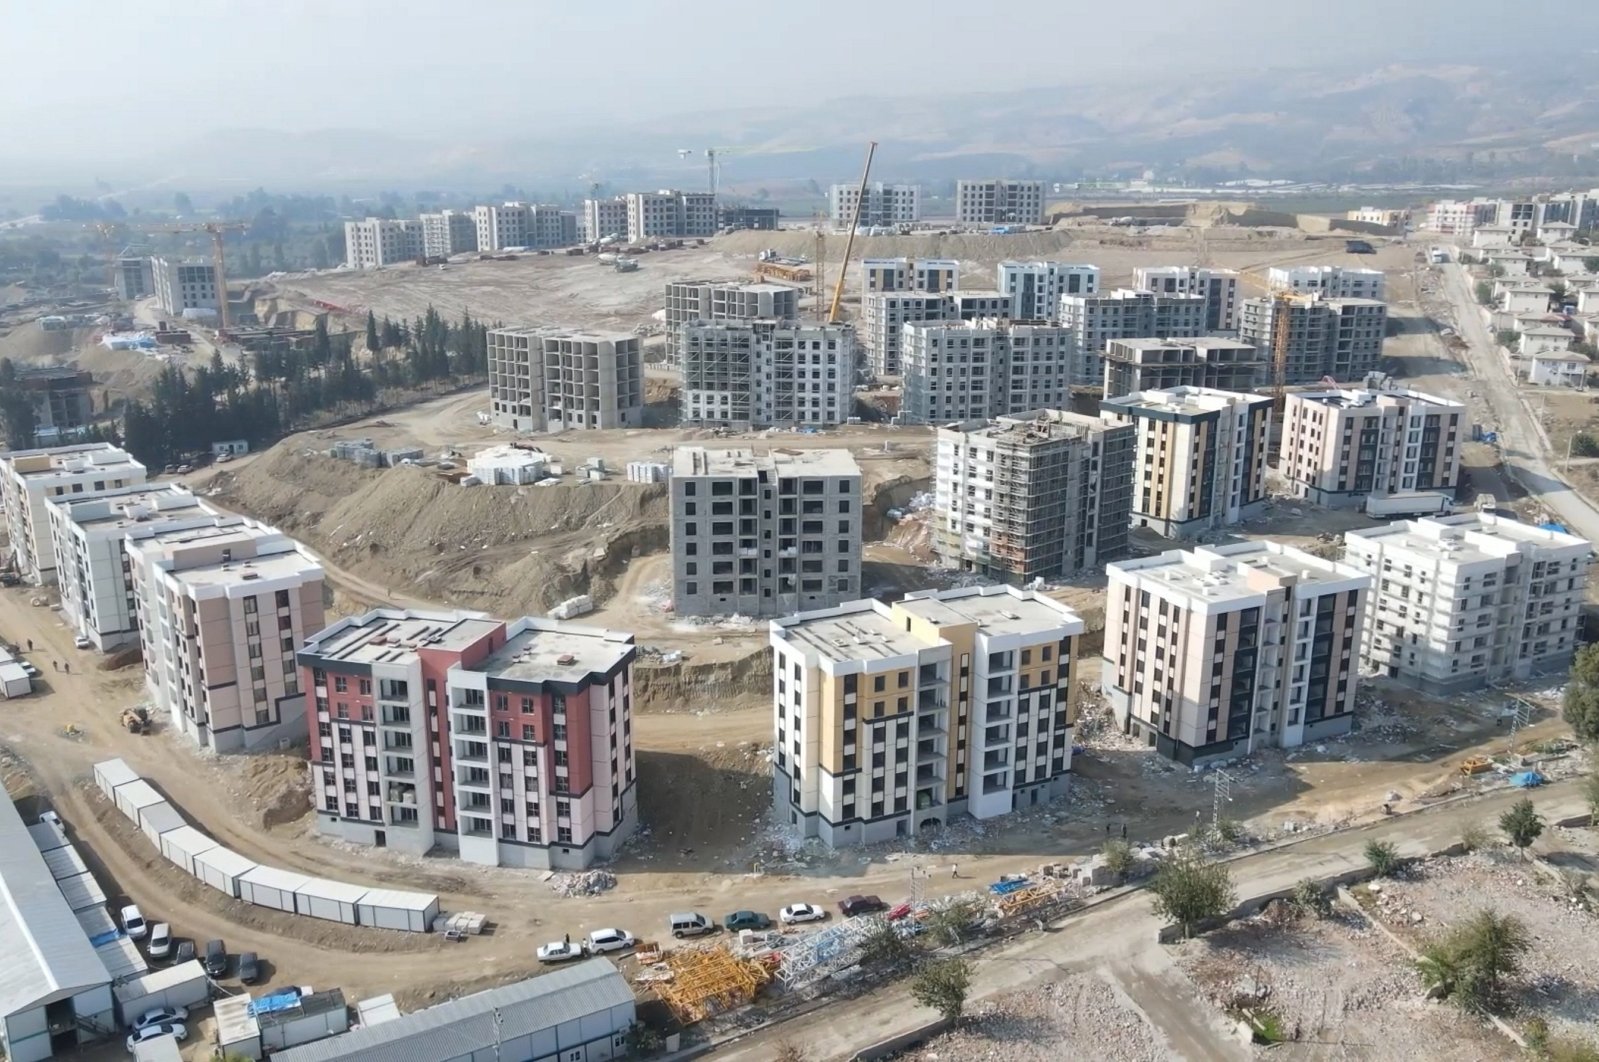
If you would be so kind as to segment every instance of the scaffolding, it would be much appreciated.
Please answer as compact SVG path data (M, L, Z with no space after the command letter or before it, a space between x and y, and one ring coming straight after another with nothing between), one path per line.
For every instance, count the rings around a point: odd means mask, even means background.
M1020 888L996 897L993 908L1001 920L1027 916L1037 917L1054 908L1077 903L1066 893L1064 881L1052 878L1046 878L1028 882Z
M688 1025L750 1003L771 978L771 972L761 963L736 957L726 946L720 945L708 948L679 948L668 953L665 962L671 973L671 980L656 984L656 991L680 1023Z
M781 952L777 978L790 989L800 989L857 963L862 943L876 929L877 919L854 918L842 920L819 931L799 938Z

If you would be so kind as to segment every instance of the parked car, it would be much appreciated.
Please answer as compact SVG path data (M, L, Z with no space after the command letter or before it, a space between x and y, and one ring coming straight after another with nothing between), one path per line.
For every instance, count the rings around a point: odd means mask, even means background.
M765 930L772 925L771 918L761 913L748 910L740 910L728 914L724 919L724 926L728 931L733 932L746 929L755 930Z
M238 977L241 983L248 985L256 983L260 978L260 971L257 953L250 951L239 954L238 961Z
M58 814L52 810L48 810L39 814L38 821L41 824L49 823L53 825L64 832L65 828L63 823Z
M669 928L675 938L680 939L691 936L697 936L713 932L717 926L702 914L695 912L669 914Z
M143 938L148 930L148 926L137 905L130 904L121 909L120 918L123 930L130 939L138 940Z
M166 1036L170 1036L179 1041L186 1040L188 1033L186 1025L181 1022L168 1022L145 1027L135 1032L127 1038L126 1045L129 1053L134 1053L139 1044Z
M796 903L781 908L779 918L782 923L788 925L824 920L828 914L824 908L808 903Z
M587 939L587 946L593 953L601 953L631 949L637 944L635 938L625 930L614 928L603 928L591 932Z
M564 940L551 942L539 947L536 952L538 961L547 964L561 963L583 958L585 954L584 946L580 943L576 944Z
M92 644L89 638L85 635L80 634L74 637L74 647L81 650L89 649Z
M196 956L196 948L194 942L188 939L183 939L178 941L172 957L172 965L177 965L195 960Z
M881 912L887 910L888 906L877 895L853 895L839 902L839 909L844 916L850 917Z
M228 965L226 948L222 940L217 939L206 942L204 953L203 967L206 974L214 979L226 975Z
M183 1006L166 1006L145 1011L131 1025L132 1031L138 1031L150 1026L186 1021L188 1014L187 1008Z
M172 941L170 925L166 923L158 923L151 928L147 947L149 958L166 958L172 950Z

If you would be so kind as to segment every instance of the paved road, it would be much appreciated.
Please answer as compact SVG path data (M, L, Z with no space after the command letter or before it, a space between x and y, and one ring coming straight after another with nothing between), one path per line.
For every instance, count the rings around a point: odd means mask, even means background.
M974 1002L1007 991L1054 980L1071 972L1097 972L1120 985L1148 1019L1170 1059L1243 1059L1250 1055L1215 1009L1205 1002L1155 939L1158 926L1147 893L1139 891L1097 905L1045 933L1031 933L981 954L976 965L970 999ZM1524 793L1507 789L1480 799L1468 800L1382 821L1361 829L1319 836L1283 848L1240 857L1231 863L1241 904L1283 893L1305 877L1326 878L1365 866L1363 848L1370 839L1391 840L1406 857L1422 856L1455 844L1465 823L1491 822ZM788 1039L806 1045L814 1059L847 1059L863 1047L915 1029L934 1017L911 999L905 983L895 983L855 1000L829 1006L713 1053L728 1062L759 1062L771 1057L774 1043ZM1549 786L1532 795L1546 819L1557 821L1586 811L1575 781Z

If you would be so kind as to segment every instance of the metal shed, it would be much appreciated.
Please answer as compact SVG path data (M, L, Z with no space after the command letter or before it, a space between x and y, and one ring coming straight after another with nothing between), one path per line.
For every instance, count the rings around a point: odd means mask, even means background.
M147 1011L160 1007L191 1007L208 1001L210 997L210 985L201 963L196 959L182 964L150 971L114 987L113 993L122 1021L128 1023Z
M68 839L64 831L53 822L45 821L27 827L29 833L38 849L42 852L48 852L69 844Z
M135 941L120 936L114 940L101 944L95 948L96 953L101 957L114 985L120 981L138 976L148 971L148 966Z
M114 800L115 789L122 785L138 780L139 776L124 760L117 758L94 764L94 775L96 784L108 800Z
M161 836L167 832L186 825L180 813L168 802L163 800L159 803L150 805L139 810L139 825L141 830L150 841L159 848Z
M239 899L260 906L273 908L292 913L297 911L295 892L310 880L308 876L281 869L259 865L238 877Z
M358 924L371 927L414 932L429 932L439 912L439 901L437 895L389 889L371 889L356 904Z
M194 875L206 884L233 898L241 898L239 877L257 868L257 864L233 851L219 845L208 850L193 855Z
M58 880L58 885L71 910L75 912L88 907L99 906L103 907L107 901L106 895L94 878L92 874L85 873L75 876Z
M74 847L70 845L43 853L43 858L53 877L57 881L87 873L89 869Z
M217 842L194 827L185 825L162 833L160 840L162 855L189 875L199 877L194 861L197 856L218 847Z
M298 914L346 923L352 925L357 924L357 904L369 890L363 886L357 886L322 878L310 878L294 891L295 909Z
M147 782L139 779L119 786L115 790L114 799L117 807L128 819L136 824L139 822L139 813L145 807L164 802L164 798Z
M113 937L119 933L119 929L107 909L103 907L88 907L74 913L91 944L104 943L103 938Z

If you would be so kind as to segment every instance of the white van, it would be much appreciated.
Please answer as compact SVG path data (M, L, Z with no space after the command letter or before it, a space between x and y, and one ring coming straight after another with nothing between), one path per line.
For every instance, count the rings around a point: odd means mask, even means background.
M695 912L677 913L669 915L669 926L673 936L678 939L710 933L715 929L715 924L702 914Z

